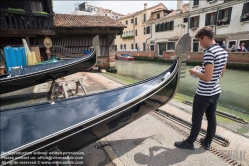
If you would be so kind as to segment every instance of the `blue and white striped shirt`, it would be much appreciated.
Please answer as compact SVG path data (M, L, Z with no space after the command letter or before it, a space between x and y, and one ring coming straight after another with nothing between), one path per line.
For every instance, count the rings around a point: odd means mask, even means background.
M205 65L208 64L212 64L214 65L214 69L212 78L209 82L202 80L199 81L199 85L197 91L195 92L199 95L206 96L212 96L216 94L221 93L221 89L219 83L219 78L221 77L222 71L227 61L228 53L222 48L217 44L213 44L208 48L206 49L204 54L202 64L202 68L201 72L204 73L205 71Z

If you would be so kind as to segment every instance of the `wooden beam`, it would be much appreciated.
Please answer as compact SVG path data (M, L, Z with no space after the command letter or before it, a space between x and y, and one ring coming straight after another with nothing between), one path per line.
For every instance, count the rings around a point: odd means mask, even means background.
M56 35L59 34L57 35L62 34L68 34L66 35L73 34L85 34L83 35L90 34L88 35L92 34L90 35L97 34L104 34L106 35L120 33L120 31L118 30L93 30L95 29L89 30L79 29L75 30L65 29L55 29Z
M38 35L55 35L55 32L51 30L21 30L11 29L13 30L9 29L1 29L0 37L1 36L13 36L26 37L30 37Z

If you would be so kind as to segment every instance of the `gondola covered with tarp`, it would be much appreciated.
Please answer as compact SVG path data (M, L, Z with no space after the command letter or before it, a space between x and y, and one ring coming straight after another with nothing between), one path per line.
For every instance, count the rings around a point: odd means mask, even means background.
M56 148L61 152L66 152L75 151L92 143L112 133L148 113L169 102L175 96L181 75L184 74L182 58L182 54L186 55L188 48L189 37L188 33L180 38L177 45L177 58L168 69L160 74L145 80L129 85L109 90L78 97L64 99L50 103L46 103L12 109L1 110L1 153L1 159L6 162L14 160L8 157L14 155L15 159L36 152L45 152L47 156L48 152Z
M48 81L57 79L77 72L86 71L91 68L96 64L97 56L100 56L99 37L100 36L95 36L97 37L94 37L92 42L93 46L90 54L78 58L57 62L52 63L35 65L27 66L23 66L12 68L10 74L0 78L0 94L2 94L25 88L46 82Z

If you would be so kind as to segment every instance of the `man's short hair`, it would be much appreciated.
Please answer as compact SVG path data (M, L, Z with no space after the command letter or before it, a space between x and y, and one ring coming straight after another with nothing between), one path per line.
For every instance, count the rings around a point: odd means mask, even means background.
M212 28L208 26L204 26L206 27L201 28L197 33L195 36L196 39L201 38L202 40L204 36L206 36L211 39L214 39L214 33Z

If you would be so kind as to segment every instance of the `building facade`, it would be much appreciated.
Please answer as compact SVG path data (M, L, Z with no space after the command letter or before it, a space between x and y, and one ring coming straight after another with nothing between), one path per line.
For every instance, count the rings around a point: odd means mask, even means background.
M189 31L191 38L191 51L195 52L202 51L202 49L199 44L199 42L194 39L194 36L199 29L205 26L210 26L213 28L215 35L215 41L221 45L224 43L224 45L229 52L231 47L234 43L236 47L239 46L243 43L245 43L247 49L249 46L249 2L245 0L224 0L220 1L216 0L208 0L204 1L200 0L190 0L189 21Z
M199 29L205 26L209 26L212 27L215 34L215 41L221 45L224 44L226 49L230 52L233 44L237 47L244 43L247 49L249 46L249 2L245 0L223 0L219 1L213 0L214 1L208 0L190 0L188 4L183 4L182 0L177 0L177 9L173 11L163 10L156 10L151 12L151 18L146 22L146 26L150 28L150 33L145 35L146 39L145 38L146 51L155 51L155 56L162 56L164 52L174 52L176 43L179 37L188 32L189 32L191 39L190 52L202 52L203 50L200 45L197 39L195 39L195 35ZM124 29L123 35L126 35L126 29ZM143 29L141 29L138 33L143 33ZM124 48L117 48L117 50L124 50Z
M106 16L116 20L119 19L125 15L112 11L113 10L103 8L90 5L89 6L87 2L83 2L85 3L79 3L75 4L75 11L70 14L77 15L89 15L102 16Z
M161 2L157 5L149 8L147 8L147 4L144 4L144 10L143 10L133 13L127 15L118 20L121 23L127 26L128 27L123 30L123 34L116 37L115 42L115 50L118 51L145 51L149 50L149 47L145 44L147 43L147 39L150 38L151 34L151 25L147 25L147 21L151 19L152 19L152 13L156 11L159 11L159 15L161 14L163 16L164 12L170 12Z
M188 22L189 8L189 4L182 4L182 2L177 4L177 10L171 11L165 11L163 17L158 17L158 13L162 11L156 11L152 13L152 19L150 19L147 23L147 25L152 27L151 30L151 36L147 38L147 43L148 51L155 51L155 56L162 56L163 52L173 52L175 49L176 42L179 38L179 37L187 32L188 32Z

